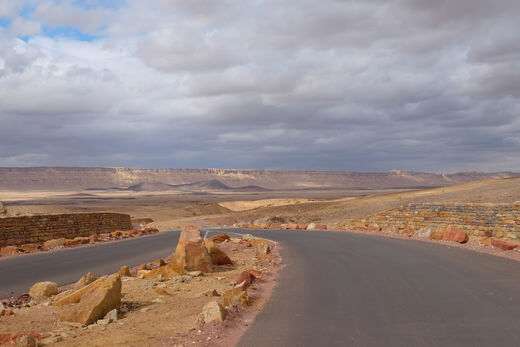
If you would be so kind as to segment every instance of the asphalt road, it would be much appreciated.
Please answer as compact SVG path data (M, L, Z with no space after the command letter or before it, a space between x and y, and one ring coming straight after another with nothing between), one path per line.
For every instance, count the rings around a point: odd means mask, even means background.
M520 346L520 262L436 244L347 233L307 232L289 232L257 232L256 234L283 242L284 247L283 256L287 266L272 297L240 341L239 346L500 346Z
M288 231L255 232L255 234L281 242L283 246L282 255L287 266L281 274L279 284L270 300L239 342L240 346L502 346L520 346L520 263L506 259L436 244L345 233ZM0 260L0 297L26 292L33 283L42 280L51 280L63 284L75 281L88 271L98 274L114 272L122 265L134 266L152 259L169 255L175 248L179 232L168 232L154 236L95 246Z
M71 283L76 281L89 271L97 275L101 275L117 271L121 266L126 265L131 267L163 257L168 256L175 251L180 231L171 231L141 238L124 240L119 242L109 243L92 246L60 250L55 252L41 253L9 258L0 259L0 298L5 298L17 294L27 293L33 284L40 281L52 281L61 285Z

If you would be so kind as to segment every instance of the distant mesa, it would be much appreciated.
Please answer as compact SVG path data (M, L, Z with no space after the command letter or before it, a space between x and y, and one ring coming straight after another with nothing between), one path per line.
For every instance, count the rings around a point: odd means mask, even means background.
M212 179L214 180L202 181L192 183L175 185L158 182L145 182L133 185L124 190L140 192L144 191L148 192L169 191L197 192L204 191L252 191L267 190L264 188L253 185L241 187L232 187L227 185L216 179Z
M519 176L510 172L492 173L469 172L446 174L417 172L398 170L383 172L310 171L267 170L259 169L245 170L223 169L147 169L113 168L57 167L11 168L0 167L0 191L26 190L57 191L82 190L137 191L166 191L171 190L201 193L215 191L252 191L267 190L350 189L415 189L448 186L487 179L493 179Z

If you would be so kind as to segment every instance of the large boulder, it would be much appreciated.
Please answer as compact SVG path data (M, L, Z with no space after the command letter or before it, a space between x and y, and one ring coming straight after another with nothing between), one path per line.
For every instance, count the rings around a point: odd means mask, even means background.
M107 276L104 276L82 288L78 290L70 290L66 292L59 294L53 301L52 306L63 306L72 304L79 303L82 297L87 293L101 286L101 285L107 278Z
M442 239L444 241L452 241L460 243L465 243L469 241L469 236L462 230L457 228L451 227L449 227L444 231Z
M211 259L204 244L200 230L195 226L185 226L180 235L177 247L170 264L176 272L182 274L185 272L193 271L212 272L213 269Z
M115 309L119 309L121 304L121 291L122 285L120 275L112 275L105 279L100 285L85 293L77 304L68 305L61 308L58 315L61 321L72 322L88 325L91 324L104 317L109 312Z
M211 263L214 265L231 265L233 264L231 260L226 253L219 248L219 247L209 240L205 240L205 245L207 249L209 255L211 259Z
M32 286L29 292L30 297L35 301L40 301L48 299L55 295L59 292L57 283L46 281L44 282L38 282Z

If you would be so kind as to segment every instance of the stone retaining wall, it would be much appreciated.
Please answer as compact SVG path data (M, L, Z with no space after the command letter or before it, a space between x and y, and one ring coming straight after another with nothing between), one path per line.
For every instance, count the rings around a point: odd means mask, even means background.
M447 203L426 203L424 204L412 204L366 217L362 219L349 221L348 227L361 230L379 227L385 230L395 229L396 232L402 232L406 230L415 231L427 227L434 231L441 231L448 227L455 227L466 231L469 235L474 236L505 238L520 240L520 204L469 204Z
M93 234L105 233L120 230L127 230L132 229L130 216L125 214L109 213L80 213L76 214L68 214L46 215L0 218L0 247L30 243L40 243L51 239L62 238L72 239L76 237L87 237Z

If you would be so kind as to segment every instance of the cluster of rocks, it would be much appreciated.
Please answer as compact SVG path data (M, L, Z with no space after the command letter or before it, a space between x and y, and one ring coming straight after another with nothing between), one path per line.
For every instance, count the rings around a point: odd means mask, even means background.
M262 223L258 224L240 223L233 224L234 228L248 229L265 230L327 230L329 229L327 225L323 224L309 223L311 224L288 222L290 223Z
M114 231L110 233L93 234L88 237L76 237L72 239L62 238L49 240L42 243L31 243L18 246L9 246L0 248L0 256L5 256L23 253L31 253L41 251L49 251L62 248L73 247L81 245L92 244L137 237L159 233L159 230L155 228L138 229L134 229L122 231Z

